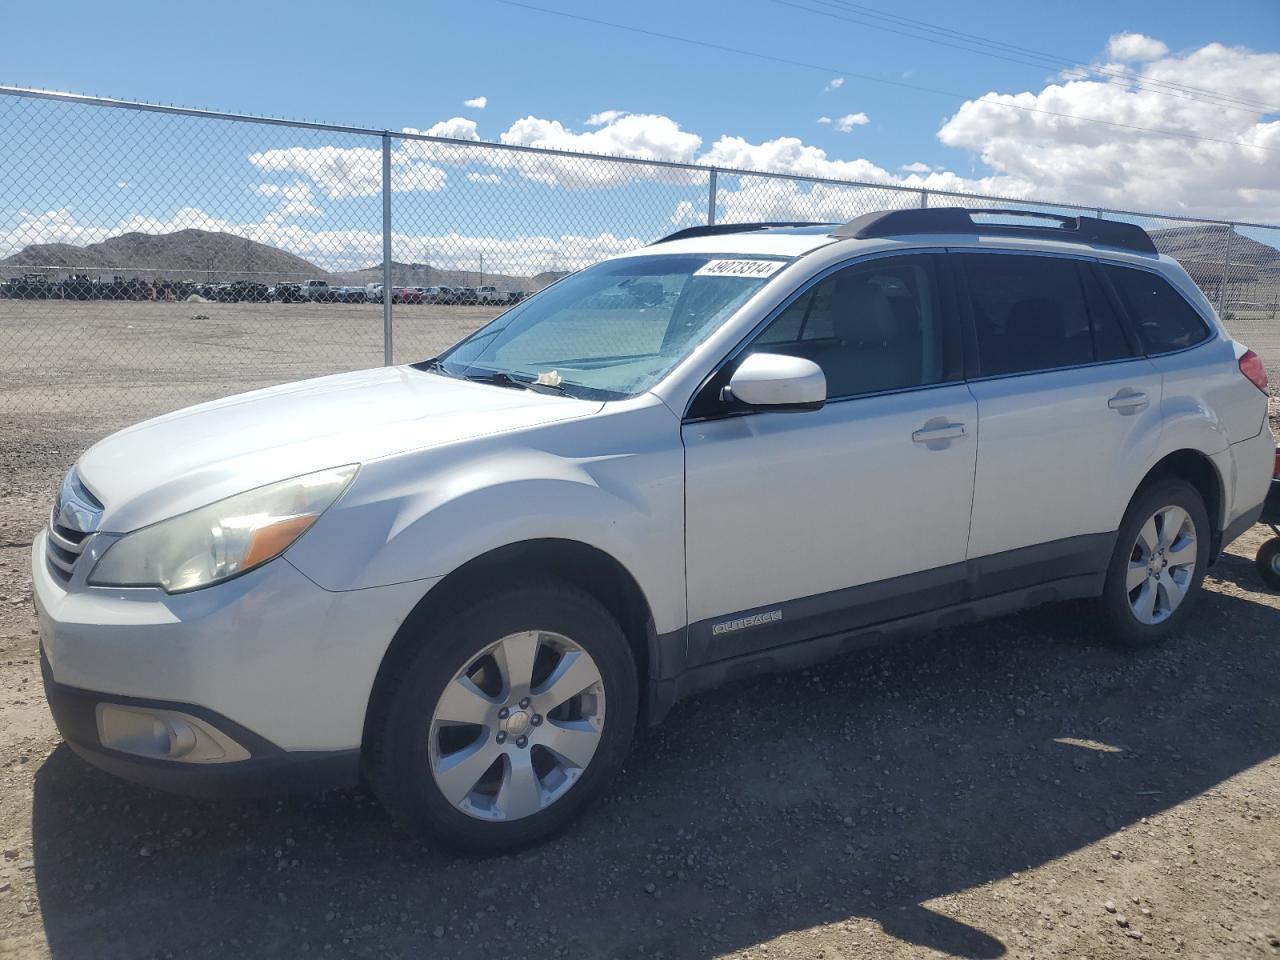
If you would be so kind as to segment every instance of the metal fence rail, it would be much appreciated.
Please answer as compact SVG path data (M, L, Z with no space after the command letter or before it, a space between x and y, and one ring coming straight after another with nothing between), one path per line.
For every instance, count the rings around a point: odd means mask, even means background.
M1162 251L1180 260L1239 337L1280 361L1280 227L986 196L624 157L609 157L421 133L304 122L0 87L0 340L0 419L53 416L109 425L225 394L298 378L431 356L515 301L574 269L687 225L772 219L842 221L871 210L944 204L1103 215L1139 223Z

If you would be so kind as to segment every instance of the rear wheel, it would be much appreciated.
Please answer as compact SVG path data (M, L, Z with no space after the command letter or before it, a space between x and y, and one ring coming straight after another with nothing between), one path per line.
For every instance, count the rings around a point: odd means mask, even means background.
M1273 537L1264 543L1256 555L1255 562L1260 575L1269 588L1280 591L1280 537Z
M1164 479L1138 492L1122 520L1100 603L1113 640L1124 647L1140 647L1157 643L1176 630L1188 616L1198 596L1210 553L1210 526L1202 498L1192 485L1178 478Z
M607 783L622 762L631 740L637 708L638 688L631 650L616 620L588 594L568 584L550 582L501 591L447 619L427 637L392 694L374 754L373 782L377 792L395 816L415 833L467 852L503 852L538 842L563 828Z

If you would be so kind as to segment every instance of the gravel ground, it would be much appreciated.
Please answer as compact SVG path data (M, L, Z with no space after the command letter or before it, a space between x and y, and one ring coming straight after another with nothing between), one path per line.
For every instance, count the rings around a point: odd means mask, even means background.
M0 958L307 956L400 957L1001 957L1280 957L1280 597L1265 590L1250 560L1268 532L1256 526L1213 569L1201 606L1180 636L1155 651L1125 656L1102 645L1086 605L1062 605L855 654L811 670L739 683L679 705L664 726L642 737L615 787L566 836L520 856L459 861L409 843L364 790L241 804L185 800L120 782L89 768L60 743L41 693L27 551L63 472L84 447L111 428L169 406L277 379L338 369L352 344L379 350L376 308L355 328L348 307L266 307L248 325L244 307L198 305L211 319L196 340L173 336L158 357L143 332L193 305L120 304L120 340L93 364L83 345L62 348L68 376L91 369L89 384L47 389L47 359L0 352L0 854ZM402 320L405 348L429 354L483 314L420 307L420 321ZM225 362L251 327L253 344L277 343L280 369L236 376Z

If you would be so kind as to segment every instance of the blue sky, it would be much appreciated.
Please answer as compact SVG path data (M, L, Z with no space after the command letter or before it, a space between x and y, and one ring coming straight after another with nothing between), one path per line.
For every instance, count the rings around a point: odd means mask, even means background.
M128 3L111 8L72 0L60 4L52 33L48 11L29 4L5 11L8 37L56 37L57 43L5 44L0 81L17 85L374 127L429 129L457 117L471 123L436 128L475 137L853 178L1263 221L1280 221L1280 113L1212 105L1098 82L1070 84L1052 70L979 55L816 14L843 11L828 0L794 0L810 10L768 0L696 3L653 0L643 5L531 0L536 5L820 65L823 70L769 62L482 0L398 3L278 5L225 2L196 16L170 4ZM257 237L266 218L338 245L337 231L365 226L378 211L367 191L315 175L316 150L359 144L258 129L228 133L176 123L151 128L112 116L66 116L44 107L0 116L0 162L38 169L0 189L0 227L16 240L91 239L126 223L212 222ZM1088 64L1104 64L1280 107L1280 5L1274 0L1044 3L867 0L867 6ZM576 185L573 210L547 206L558 188L521 172L404 156L396 161L425 178L401 188L407 223L419 218L421 246L473 248L455 237L512 236L511 210L540 238L607 230L618 237L642 236L692 215L699 189L654 182ZM843 214L843 201L827 196L747 193L726 200L725 216L812 211L823 217ZM1217 137L1224 145L1055 120L1046 110ZM847 76L837 89L831 83L843 71L954 92L951 98ZM249 158L294 148L312 152L279 168ZM1039 115L977 100L987 93L1022 97ZM1137 34L1145 51L1122 56L1110 38ZM587 121L606 110L634 115L615 123ZM620 205L634 212L625 222L605 222Z
M57 43L5 44L3 82L106 95L381 127L424 126L465 111L464 99L488 96L481 132L495 133L526 114L576 123L605 108L663 114L709 137L730 133L758 140L793 134L837 154L866 155L887 167L920 160L966 171L979 162L937 143L936 129L960 102L851 79L840 90L824 95L825 73L779 65L557 18L484 0L286 4L221 2L198 17L169 3L124 3L106 11L99 3L65 0L58 5ZM931 86L965 95L1038 88L1046 72L811 15L764 0L698 3L651 0L643 4L545 0L544 6ZM1175 51L1214 41L1261 50L1280 49L1280 5L1273 0L1117 2L1029 3L1024 0L985 0L977 4L921 0L897 9L915 18L1087 62L1100 56L1110 35L1128 30L1158 37ZM6 33L11 37L50 36L49 9L26 3L5 10ZM816 116L866 112L873 121L850 136L815 124Z

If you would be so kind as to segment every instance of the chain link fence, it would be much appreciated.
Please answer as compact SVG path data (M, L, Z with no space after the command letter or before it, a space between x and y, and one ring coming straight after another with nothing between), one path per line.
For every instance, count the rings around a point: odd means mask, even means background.
M63 417L110 426L233 392L349 369L416 360L435 354L507 307L573 270L689 225L774 220L843 221L876 209L946 205L1105 215L1138 223L1191 274L1237 336L1276 364L1280 352L1280 228L986 197L637 159L585 155L462 139L261 118L0 87L0 339L0 418Z

